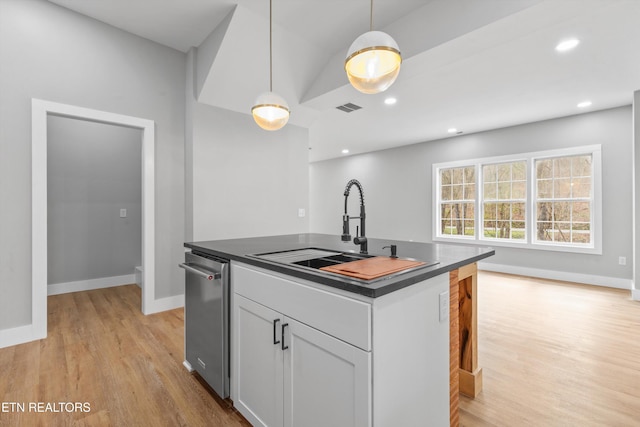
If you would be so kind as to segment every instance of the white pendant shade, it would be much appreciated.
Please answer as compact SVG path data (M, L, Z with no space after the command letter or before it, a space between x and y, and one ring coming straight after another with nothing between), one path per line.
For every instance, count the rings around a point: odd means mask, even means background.
M361 35L354 41L349 49L345 62L345 70L349 80L353 87L363 93L372 94L383 92L393 84L398 76L402 60L398 45L390 35L380 31L370 31Z
M266 92L259 95L254 105L251 110L255 122L263 129L271 131L278 130L285 126L289 119L290 113L288 105L282 97L273 92Z
M289 107L284 98L273 92L273 71L272 59L273 55L272 34L273 34L272 27L273 23L272 16L272 0L269 0L269 91L260 94L251 110L254 121L263 129L270 131L278 130L285 126L288 121L290 114Z

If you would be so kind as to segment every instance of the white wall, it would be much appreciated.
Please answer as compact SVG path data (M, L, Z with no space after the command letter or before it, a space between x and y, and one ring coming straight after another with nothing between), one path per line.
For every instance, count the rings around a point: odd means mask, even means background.
M142 221L141 184L142 130L49 115L47 127L48 133L47 188L48 206L48 285L119 276L132 275L136 266L142 265ZM120 209L126 209L126 217L120 217Z
M0 161L0 281L0 331L31 324L31 99L36 98L153 120L156 124L156 242L155 299L183 294L184 274L175 265L183 259L184 211L184 89L185 55L42 0L1 0L0 5Z
M242 114L199 103L193 97L193 62L196 50L191 50L187 75L187 126L191 125L186 139L187 165L187 198L193 200L192 209L187 208L187 240L196 241L282 234L304 233L308 231L308 217L298 218L298 208L308 210L308 129L289 124L280 130L272 132L261 129L254 122L251 114Z
M496 255L486 260L487 263L608 277L616 284L629 284L632 277L632 214L631 107L619 108L467 135L388 150L310 164L310 231L315 232L340 234L344 199L341 195L348 180L358 178L364 186L367 212L367 236L428 242L432 240L432 193L431 172L433 163L443 162L595 144L602 144L603 182L603 255L590 255L534 250L496 248ZM626 256L628 261L626 266L618 265L618 256ZM358 214L354 203L350 209L351 216ZM351 235L355 234L355 224L351 225ZM352 194L350 204L358 198Z

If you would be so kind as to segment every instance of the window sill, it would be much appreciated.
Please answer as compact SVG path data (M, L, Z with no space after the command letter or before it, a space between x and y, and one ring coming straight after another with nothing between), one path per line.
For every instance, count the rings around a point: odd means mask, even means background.
M595 247L583 247L569 246L553 245L540 243L518 242L507 242L498 240L486 239L462 238L454 238L438 236L438 237L433 238L433 242L442 243L468 244L481 246L502 247L514 248L530 250L535 250L555 252L561 252L585 254L598 255L602 255L602 251L601 248Z

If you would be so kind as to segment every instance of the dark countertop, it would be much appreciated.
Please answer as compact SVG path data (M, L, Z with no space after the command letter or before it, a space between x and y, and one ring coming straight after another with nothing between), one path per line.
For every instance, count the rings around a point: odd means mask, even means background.
M496 254L492 248L466 245L424 243L368 238L368 252L372 255L390 256L389 248L384 250L381 247L396 244L399 258L411 258L427 262L436 260L440 263L429 267L420 268L373 281L369 283L344 276L326 274L302 268L297 268L252 257L248 255L307 248L314 248L359 253L360 247L350 242L342 242L339 235L317 234L310 233L196 242L185 243L184 246L193 250L222 258L241 262L295 277L375 298L445 273Z

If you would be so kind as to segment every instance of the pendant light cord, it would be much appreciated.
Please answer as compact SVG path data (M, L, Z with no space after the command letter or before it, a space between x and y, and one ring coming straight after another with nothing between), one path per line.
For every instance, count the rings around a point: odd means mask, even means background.
M270 92L272 92L272 76L273 72L272 68L272 0L270 0L269 11L269 51L270 73Z
M371 0L370 13L370 31L373 31L373 0Z

